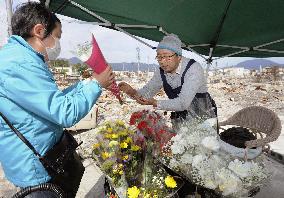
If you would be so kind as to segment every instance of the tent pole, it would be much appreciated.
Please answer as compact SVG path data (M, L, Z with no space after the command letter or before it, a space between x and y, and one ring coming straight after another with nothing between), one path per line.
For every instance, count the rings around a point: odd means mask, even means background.
M249 48L241 51L236 52L226 55L216 58L212 59L215 60L223 58L228 57L239 54L249 51L251 50Z
M280 51L267 49L259 49L257 48L253 50L257 51L270 52L276 53L280 53L280 54L284 53L284 51Z
M259 48L269 45L277 43L284 41L284 38L274 41L266 43L263 44L255 47L253 48Z
M152 29L156 29L159 27L157 26L143 25L136 25L122 24L116 24L116 27L127 28L139 28Z
M200 54L196 51L191 48L192 47L186 46L187 49L198 55L204 59L205 60L206 60L205 56L204 56Z
M189 45L187 46L191 48L194 47L206 47L211 45L209 44L198 44L194 45Z
M151 45L138 38L124 30L120 28L115 26L115 30L116 29L124 33L138 41L147 46L153 49L154 49L156 48Z
M210 48L208 59L206 59L207 63L206 72L206 79L208 79L209 68L210 68L212 61L212 54L214 49L215 48L211 47Z
M212 63L212 59L206 59L206 76L205 74L206 78L207 83L208 83L209 69L211 67Z
M86 12L92 16L93 16L101 21L105 23L107 23L111 25L112 23L100 16L96 14L88 9L77 3L71 0L68 0L68 2L69 2L73 5Z
M216 45L216 47L220 47L229 48L242 49L248 49L248 47L235 46L227 45Z
M228 0L227 4L225 9L221 20L214 36L212 39L212 41L210 43L213 49L212 48L211 56L209 56L209 59L212 59L213 52L219 39L219 37L221 33L225 20L227 16L228 11L232 2L232 0ZM211 52L211 47L210 50Z
M258 51L270 52L279 53L281 54L284 53L284 51L273 50L269 49L259 49L262 47L270 45L277 43L283 42L284 40L284 38L280 39L278 39L278 40L266 43L263 44L258 46L249 48L249 47L232 46L228 45L215 45L221 47L235 48L239 49L243 49L243 50L226 55L213 59L214 60L216 60L221 58L228 57L243 53L251 50Z

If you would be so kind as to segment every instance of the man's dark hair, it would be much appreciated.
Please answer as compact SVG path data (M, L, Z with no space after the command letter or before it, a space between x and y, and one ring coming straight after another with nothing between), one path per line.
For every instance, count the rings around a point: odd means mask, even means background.
M44 37L46 37L54 30L56 26L56 22L60 22L60 20L50 11L42 4L35 2L27 2L29 3L22 4L15 12L12 17L12 22L11 20L12 28L12 34L20 36L24 38L25 40L31 37L31 32L33 28L36 24L43 24L46 30Z

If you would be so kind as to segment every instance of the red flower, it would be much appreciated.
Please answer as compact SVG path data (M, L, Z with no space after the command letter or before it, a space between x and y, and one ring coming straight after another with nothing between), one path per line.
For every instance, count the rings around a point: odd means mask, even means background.
M163 136L166 132L166 130L162 129L160 129L156 134L156 139L155 137L156 141L162 141L160 140L164 137Z
M168 131L166 128L163 128L159 130L156 135L156 142L157 140L160 144L160 148L161 148L167 143L171 140L171 138L175 136L177 134Z
M136 123L136 119L134 115L131 115L130 122L130 123L128 124L133 125Z
M141 112L134 112L131 116L130 121L130 125L135 125L136 121L137 123L139 119L142 119L143 113L144 115L143 111Z
M146 121L141 121L137 126L137 127L140 131L144 131L142 130L148 127L148 125Z
M153 128L149 127L146 127L146 130L147 136L153 136L154 135L154 131Z

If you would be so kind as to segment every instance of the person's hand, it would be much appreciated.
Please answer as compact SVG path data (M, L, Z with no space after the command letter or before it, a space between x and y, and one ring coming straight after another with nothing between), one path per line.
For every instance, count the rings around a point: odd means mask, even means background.
M153 107L157 107L157 100L153 98L151 98L147 99L140 96L136 96L138 97L135 97L136 102L142 105L152 105Z
M83 71L82 74L82 78L85 79L86 79L92 76L92 75L87 69Z
M96 79L103 88L110 89L112 84L113 83L115 78L115 74L112 71L111 67L108 64L108 66L102 73L98 74L97 74L94 72L92 77Z
M133 98L137 95L137 91L128 84L124 82L120 82L118 85L120 90L128 95Z

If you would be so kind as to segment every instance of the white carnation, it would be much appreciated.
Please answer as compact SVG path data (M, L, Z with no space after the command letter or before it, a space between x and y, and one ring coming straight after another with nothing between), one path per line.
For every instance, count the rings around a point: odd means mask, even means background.
M216 137L212 136L207 136L209 137L205 137L201 142L202 145L207 148L214 151L218 151L220 147L220 145Z
M182 135L181 134L177 134L177 135L171 138L171 141L175 142L179 142L182 138L183 139Z
M191 164L193 160L193 156L189 153L186 153L182 155L181 158L181 162L184 164Z
M186 138L189 145L188 144L189 148L191 146L196 146L200 144L200 136L197 135L199 134L191 134L186 137Z
M184 134L188 132L189 130L187 127L183 126L179 129L179 132Z
M250 162L244 162L244 163L242 162L237 159L234 159L236 160L230 162L228 168L241 178L248 177L249 175L249 173L252 167L252 163Z
M223 168L216 172L217 179L219 184L219 190L223 192L221 193L225 196L230 195L234 193L238 192L242 185L241 180L236 176L229 170L224 168Z
M175 155L177 154L181 154L185 151L185 147L184 146L179 144L178 142L174 142L171 146L172 153Z
M194 167L198 167L198 166L205 158L205 156L198 154L200 155L196 155L193 157L192 166Z
M213 190L217 188L218 184L217 185L216 181L214 181L211 179L207 179L204 181L204 185L206 188L213 189Z
M185 152L186 147L188 144L188 143L184 137L180 134L178 135L177 135L171 139L173 142L174 143L170 146L173 154L181 154Z

